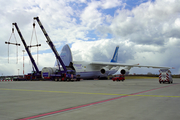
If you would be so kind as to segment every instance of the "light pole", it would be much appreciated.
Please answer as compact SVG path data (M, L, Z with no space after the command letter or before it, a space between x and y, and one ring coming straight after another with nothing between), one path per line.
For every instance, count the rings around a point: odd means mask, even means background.
M24 54L25 50L22 50L23 54L23 78L24 76Z
M18 70L18 79L19 77L19 68Z

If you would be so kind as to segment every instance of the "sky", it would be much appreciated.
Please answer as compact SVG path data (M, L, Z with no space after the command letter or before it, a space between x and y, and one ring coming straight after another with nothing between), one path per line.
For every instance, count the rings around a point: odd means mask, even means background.
M41 44L41 46L31 48L31 51L40 71L44 67L53 67L55 63L55 57L52 51L46 42L46 40L38 24L32 19L38 16L51 39L59 52L66 43L70 46L73 56L73 61L96 61L109 62L113 55L116 46L119 46L118 61L119 63L128 64L134 64L160 66L171 67L175 67L175 69L171 69L172 74L180 74L180 66L179 62L180 58L180 6L180 0L25 0L7 0L9 1L0 0L1 7L0 8L0 63L0 75L23 75L23 62L24 64L24 73L26 74L32 72L32 66L29 58L26 52L23 53L24 47L15 28L14 33L12 35L12 23L16 22L27 44L30 45ZM131 74L135 73L138 74L146 74L150 72L154 74L158 74L159 70L150 68L137 68L133 67L130 71ZM12 43L18 43L22 45L18 47L12 44L8 45L4 43L8 41ZM33 30L33 22L37 24ZM23 60L23 55L24 57L24 63Z

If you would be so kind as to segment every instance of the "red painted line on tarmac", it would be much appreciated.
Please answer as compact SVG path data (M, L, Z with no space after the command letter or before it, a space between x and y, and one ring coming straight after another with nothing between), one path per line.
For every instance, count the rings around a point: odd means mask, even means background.
M131 94L123 96L118 97L105 100L96 102L83 105L78 106L65 109L51 112L38 115L25 118L19 119L20 120L28 120L37 118L41 117L45 117L46 116L55 114L68 111L76 109L85 107L98 104L114 100L126 97L133 95L135 95L151 91L160 89L176 85L178 84L174 84L172 85L165 86L158 88L152 89L144 91Z
M129 95L137 95L138 94L147 92L160 89L172 86L176 85L178 84L173 84L171 85L165 86L153 89L152 89L145 91L140 92L131 94Z

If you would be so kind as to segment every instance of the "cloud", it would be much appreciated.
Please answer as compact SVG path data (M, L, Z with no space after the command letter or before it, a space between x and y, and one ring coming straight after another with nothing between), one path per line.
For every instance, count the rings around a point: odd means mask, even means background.
M81 15L81 18L80 18L82 22L82 24L87 26L88 28L93 29L98 25L102 23L102 13L97 10L97 9L101 3L102 2L96 1L92 1L94 2L88 3L88 5L83 11Z
M122 5L122 1L120 0L110 0L112 1L106 0L102 0L101 3L101 7L104 9L115 8L113 7L121 6Z
M174 22L178 20L179 18L179 13L180 9L177 4L180 2L178 1L165 1L157 0L157 1L153 3L149 2L143 3L131 10L121 9L123 10L117 10L116 15L109 29L110 29L112 34L118 37L122 37L125 39L129 38L129 40L138 44L145 44L162 45L166 42L165 39L169 39L171 37L176 37L176 35L179 39L179 34L176 34L180 31L174 25L173 27ZM168 6L169 7L164 7L164 6Z
M119 45L118 60L118 62L122 62L120 63L126 62L127 59L133 59L133 50L134 49L128 48L133 46L132 44L127 42L128 41L122 42L113 41L110 39L100 39L102 40L92 41L82 41L74 43L71 48L74 60L77 61L102 61L107 62L111 60L113 56L114 52L115 49L117 45Z
M2 73L13 74L17 74L17 68L22 65L22 60L20 60L18 65L12 65L7 64L8 55L7 54L7 46L4 42L9 40L13 22L17 22L18 25L27 44L29 45L31 40L33 17L39 16L40 19L43 25L58 51L60 51L64 44L70 44L72 51L74 60L97 61L104 61L108 62L112 57L115 47L119 45L119 62L123 63L132 64L140 63L142 65L157 65L177 67L177 70L172 72L176 73L180 72L180 66L178 66L178 60L180 57L178 54L173 54L179 51L180 42L179 44L180 36L180 7L179 9L180 0L157 0L153 2L149 0L146 2L138 1L138 4L133 4L134 6L123 0L98 0L100 1L92 0L63 0L59 1L53 0L50 1L46 0L31 0L25 1L21 0L15 1L10 0L9 2L5 1L0 1L1 6L0 11L0 15L1 19L0 24L1 29L0 30L1 34L0 39L0 47L2 52L0 52L1 67L0 72L6 70ZM46 39L38 24L36 22L36 29L38 41L41 45L39 48L39 64L40 69L46 66L54 66L55 58L50 48L46 42ZM21 45L18 49L19 58L22 58L22 51L24 48L16 30L15 31L16 39ZM10 60L16 60L16 47L11 45L10 48ZM143 72L147 73L146 69L136 71L134 67L133 70L139 73ZM33 55L36 55L37 50L36 48L32 48ZM26 68L26 72L31 72L31 66ZM36 44L35 37L32 44ZM131 9L127 9L127 6L131 6ZM11 70L6 67L12 66ZM25 59L29 59L27 55Z

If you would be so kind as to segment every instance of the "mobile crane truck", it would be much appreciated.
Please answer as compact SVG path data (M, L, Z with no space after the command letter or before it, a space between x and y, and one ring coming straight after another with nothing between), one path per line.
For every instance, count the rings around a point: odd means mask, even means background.
M21 32L18 27L17 23L12 23L12 25L14 25L19 35L24 46L27 53L28 53L28 57L29 56L33 66L35 68L36 72L33 70L33 73L29 73L28 75L25 75L25 79L38 79L36 78L40 79L41 77L41 70L40 72L35 62L34 58L33 58L28 46L27 45L21 33ZM40 45L41 44L37 45L40 46Z
M47 77L56 81L71 81L72 79L76 79L75 72L75 70L67 70L66 67L63 62L53 43L48 35L41 22L39 19L39 17L34 17L35 18L33 19L37 21L39 25L47 40L46 43L47 41L47 43L50 47L55 55L56 58L62 66L63 71L62 69L61 71L61 68L59 64L58 65L58 69L54 71L52 70L54 72L47 72L45 69L44 72L41 73L42 78L46 78L44 77L48 78Z

